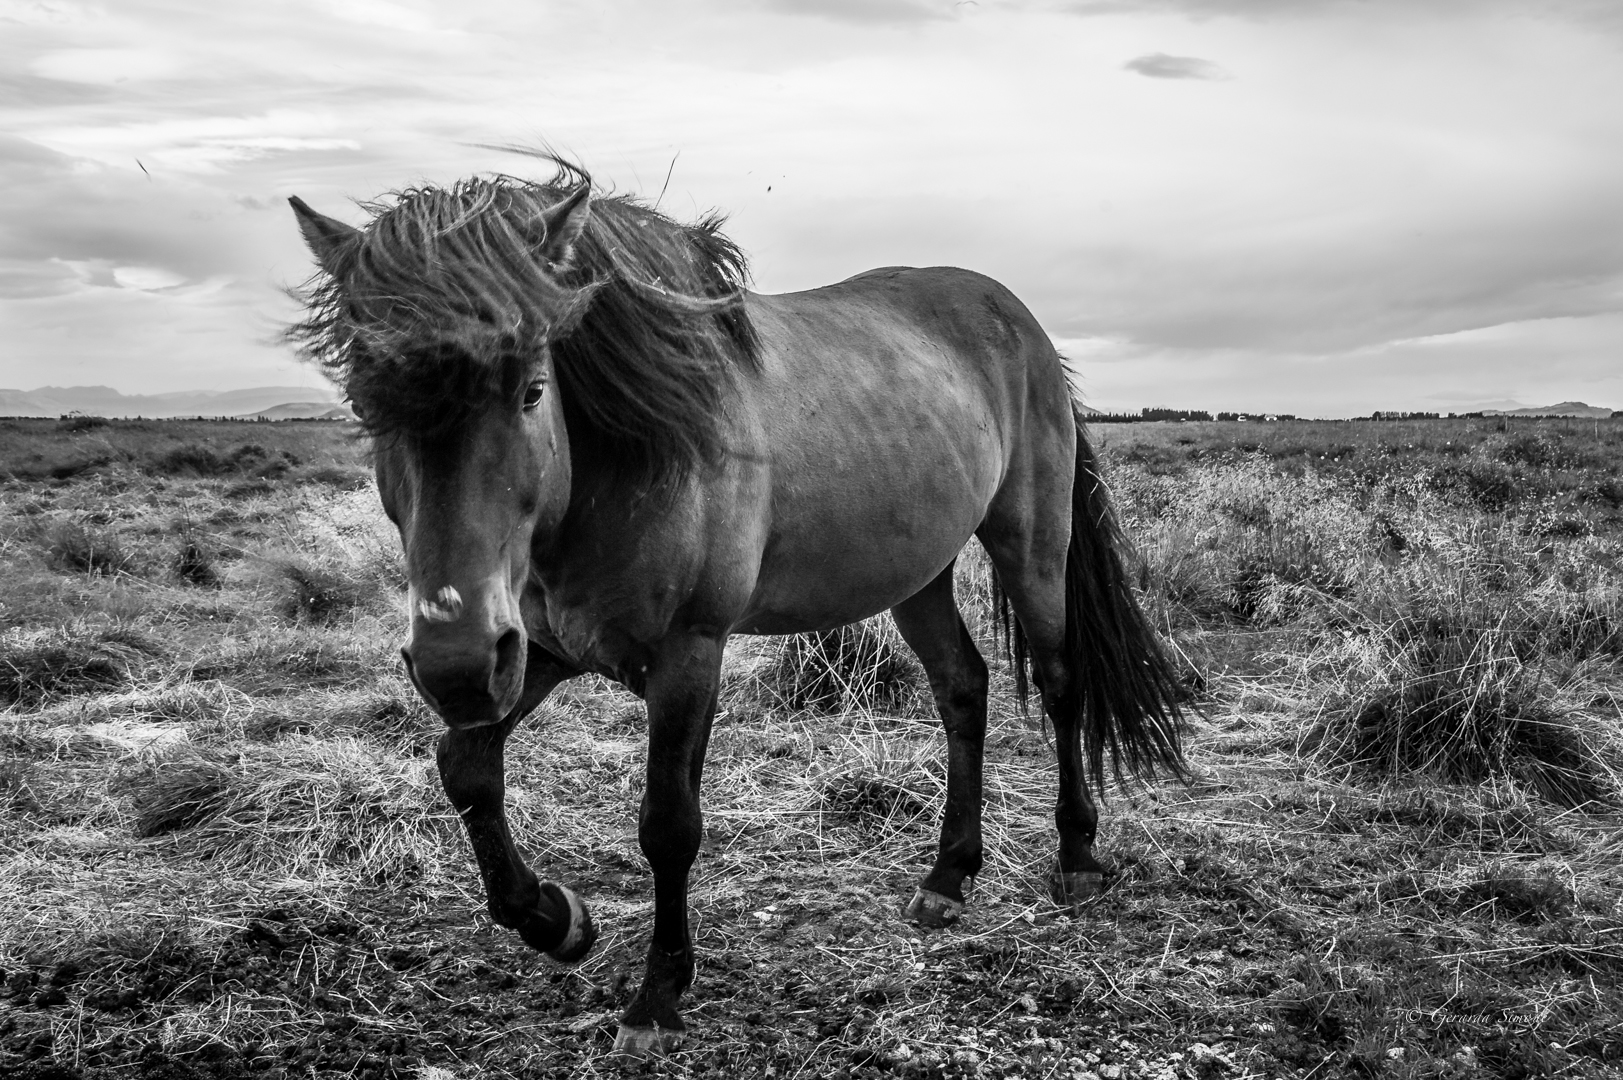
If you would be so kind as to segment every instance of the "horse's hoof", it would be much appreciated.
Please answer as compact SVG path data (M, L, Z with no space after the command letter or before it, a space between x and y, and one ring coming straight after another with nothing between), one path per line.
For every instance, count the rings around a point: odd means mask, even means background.
M570 924L563 940L547 954L559 963L573 964L584 958L591 949L597 938L597 930L584 904L573 891L556 884L557 889L567 899L570 916Z
M1100 871L1063 872L1056 870L1050 874L1049 884L1051 897L1058 906L1074 911L1081 903L1100 894L1104 886L1104 874Z
M678 1048L683 1040L684 1034L681 1030L662 1028L657 1025L646 1027L631 1026L622 1023L618 1029L613 1049L615 1053L631 1058L643 1058L649 1056L665 1056Z
M927 928L943 928L957 921L963 910L965 904L935 892L918 888L903 912L904 918Z

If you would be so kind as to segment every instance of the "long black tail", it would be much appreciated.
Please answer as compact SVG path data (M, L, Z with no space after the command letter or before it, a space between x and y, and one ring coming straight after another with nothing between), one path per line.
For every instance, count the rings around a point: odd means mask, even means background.
M1089 775L1103 794L1105 755L1118 782L1127 774L1146 778L1163 771L1179 779L1188 778L1179 741L1184 720L1178 704L1178 680L1155 632L1136 600L1121 554L1127 545L1078 413L1072 530L1067 560L1065 655L1076 685L1072 697L1082 711L1082 731ZM1029 647L1023 630L1011 615L1006 596L998 586L996 601L1022 707L1026 708L1031 678Z

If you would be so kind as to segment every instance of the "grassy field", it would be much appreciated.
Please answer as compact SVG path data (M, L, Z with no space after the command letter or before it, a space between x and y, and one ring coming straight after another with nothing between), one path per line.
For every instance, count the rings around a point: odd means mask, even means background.
M1100 836L1110 887L1074 919L1045 900L1055 771L1042 728L1018 711L999 660L987 759L988 862L958 927L923 934L896 915L933 853L945 748L916 669L885 619L823 639L740 640L731 648L705 782L706 836L692 891L700 970L688 1000L689 1046L671 1059L625 1067L609 1055L616 1014L640 974L653 893L634 838L644 750L641 702L598 680L563 687L510 743L510 813L534 866L584 893L603 936L582 966L560 970L489 921L459 824L439 792L430 751L440 723L418 703L396 660L404 625L401 562L350 425L96 421L0 421L0 1075L35 1080L105 1077L586 1077L630 1072L672 1076L1181 1078L1619 1076L1623 1052L1623 421L1099 425L1094 435L1139 554L1143 598L1178 653L1193 707L1192 785L1111 790ZM960 598L991 662L987 569L977 550L960 562Z

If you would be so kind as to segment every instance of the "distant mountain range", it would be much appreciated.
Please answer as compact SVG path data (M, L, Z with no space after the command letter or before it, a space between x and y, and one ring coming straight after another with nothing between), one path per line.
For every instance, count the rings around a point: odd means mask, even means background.
M1482 409L1483 416L1573 417L1590 418L1609 418L1614 410L1605 407L1591 406L1583 402L1570 401L1542 407L1528 407L1509 409Z
M113 418L174 418L204 416L259 417L274 419L327 417L348 418L351 414L341 403L339 393L328 387L262 387L225 391L183 391L151 395L127 395L105 386L45 387L29 391L0 388L0 416L55 417L74 412Z

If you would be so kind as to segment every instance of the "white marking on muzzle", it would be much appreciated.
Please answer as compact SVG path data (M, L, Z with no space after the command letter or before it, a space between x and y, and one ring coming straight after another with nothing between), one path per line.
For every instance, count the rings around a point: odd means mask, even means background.
M418 612L422 618L430 622L451 622L459 618L463 609L463 599L454 587L447 585L438 590L433 599L420 599L417 606Z

